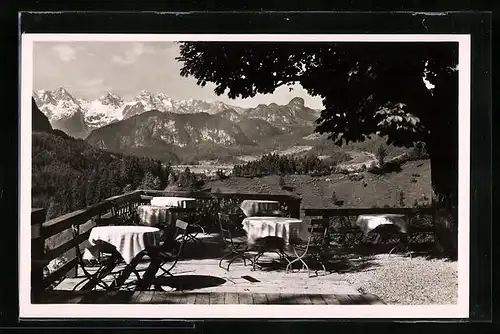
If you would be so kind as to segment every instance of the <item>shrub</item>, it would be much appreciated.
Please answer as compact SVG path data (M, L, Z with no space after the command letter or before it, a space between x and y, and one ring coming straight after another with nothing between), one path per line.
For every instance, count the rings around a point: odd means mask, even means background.
M400 191L398 195L398 200L400 208L401 207L405 207L405 195L404 191Z
M216 177L220 180L222 180L227 179L228 175L227 177L226 175L222 169L218 169L216 172Z
M385 164L385 159L387 156L387 150L384 144L380 144L377 149L375 154L379 164L380 169L381 168L383 168Z
M279 178L279 185L281 188L285 187L286 184L283 177L281 175Z
M421 142L418 142L414 144L414 146L408 151L407 156L410 161L417 160L428 159L429 157L425 147L425 143Z
M331 198L332 202L334 202L338 201L338 199L337 195L335 191L333 191L332 194Z

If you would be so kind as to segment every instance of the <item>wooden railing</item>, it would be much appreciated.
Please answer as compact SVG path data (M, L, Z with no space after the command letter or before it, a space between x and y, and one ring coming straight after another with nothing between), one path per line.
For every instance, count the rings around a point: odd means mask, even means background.
M112 218L119 216L126 216L132 214L141 203L147 203L152 196L165 196L190 197L202 200L219 200L228 198L240 201L247 199L257 199L276 200L287 205L290 215L299 218L301 198L295 196L258 194L191 192L175 192L148 190L137 190L132 192L112 197L92 206L66 214L56 218L45 221L46 215L45 210L34 208L31 214L32 238L32 289L33 293L48 289L56 282L66 277L74 277L77 272L78 261L75 251L76 246L81 248L83 243L87 241L92 227L99 225L111 224ZM43 275L45 268L51 261L59 258L65 254L68 259L63 265L47 275ZM46 240L65 233L66 235L63 242L49 250L45 249ZM78 236L73 238L71 229L75 226L78 230ZM86 226L85 231L80 228Z
M341 220L340 224L331 224L330 229L330 233L347 235L345 234L360 235L361 231L354 223L353 217L355 219L360 215L398 214L406 216L409 222L409 231L410 241L415 241L419 235L434 235L435 229L435 215L436 209L431 207L413 208L393 208L382 208L320 208L303 208L305 218L309 219L313 217L319 217L330 220L337 218ZM430 224L422 224L422 219L412 219L416 217L422 218L422 216L430 216Z
M32 261L32 288L33 292L44 290L48 288L57 281L64 277L74 277L77 272L78 259L74 250L88 239L92 227L96 225L104 217L123 215L133 211L140 203L141 190L112 197L92 206L63 215L47 221L45 221L45 209L32 209L31 219L32 233L32 249L31 253ZM47 275L44 275L45 268L52 261L64 255L68 257L67 261L63 265ZM51 249L46 250L45 245L47 240L62 235L64 236L64 241ZM75 238L72 237L72 229L75 225L79 231L79 235ZM83 231L79 230L81 226L90 222L90 227Z

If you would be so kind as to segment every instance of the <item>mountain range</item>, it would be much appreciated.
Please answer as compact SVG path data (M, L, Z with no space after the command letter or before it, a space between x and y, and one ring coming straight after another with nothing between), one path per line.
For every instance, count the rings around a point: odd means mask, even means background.
M250 147L267 146L271 143L287 141L313 133L314 121L319 117L319 111L306 107L302 98L293 98L287 105L269 104L260 104L253 108L243 108L229 105L220 101L205 101L193 99L182 101L174 100L164 93L154 94L142 90L135 98L127 100L112 93L107 93L99 98L91 101L74 98L64 87L52 91L42 90L34 91L34 100L39 108L48 119L52 128L61 130L75 138L84 138L92 145L113 151L145 156L153 156L157 158L177 160L176 156L188 155L194 151L203 153L216 152L228 147Z

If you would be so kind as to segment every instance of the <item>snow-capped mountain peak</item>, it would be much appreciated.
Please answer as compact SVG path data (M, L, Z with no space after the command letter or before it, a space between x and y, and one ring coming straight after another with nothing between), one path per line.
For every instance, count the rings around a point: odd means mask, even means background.
M61 87L52 91L42 90L35 92L35 100L40 110L48 117L50 122L52 123L59 120L69 118L73 116L77 113L83 111L80 105L76 100L66 89Z
M53 90L39 90L33 92L35 101L39 108L48 118L52 125L61 126L61 122L71 118L80 120L84 123L85 131L99 128L103 126L153 110L178 114L187 114L206 113L212 115L218 114L231 121L238 121L240 116L263 119L273 124L279 124L285 126L311 121L316 118L312 110L304 106L304 100L300 98L294 98L286 106L279 106L274 103L269 105L261 104L254 108L243 108L229 105L221 101L209 101L192 98L184 100L175 100L163 92L153 94L146 90L139 91L136 96L124 99L116 94L109 92L93 100L78 98L74 97L63 87ZM67 133L71 135L71 130Z
M98 99L103 105L112 105L121 107L123 103L123 99L120 97L110 92L109 91L106 95L102 96Z
M54 99L59 101L64 100L76 102L74 98L65 88L61 87L56 89L52 92L52 94Z

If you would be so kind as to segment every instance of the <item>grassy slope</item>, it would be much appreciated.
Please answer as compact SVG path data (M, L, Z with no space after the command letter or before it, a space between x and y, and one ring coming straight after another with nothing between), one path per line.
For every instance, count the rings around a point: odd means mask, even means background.
M334 190L338 200L344 200L343 207L360 208L388 205L392 207L399 207L399 193L403 190L405 197L405 206L412 207L416 199L420 201L424 195L431 199L431 185L430 162L426 160L408 162L402 165L402 170L397 173L390 173L383 175L377 175L365 172L364 179L357 181L350 180L348 176L343 174L334 174L322 177L313 177L306 175L288 175L283 178L287 186L294 187L294 191L302 197L302 208L321 208L336 207L331 199ZM222 192L226 190L265 193L286 193L279 185L279 176L268 176L260 178L249 178L235 177L224 180L213 181L211 185L213 189L220 188ZM418 177L413 177L412 174L418 174ZM412 182L413 178L418 182Z

